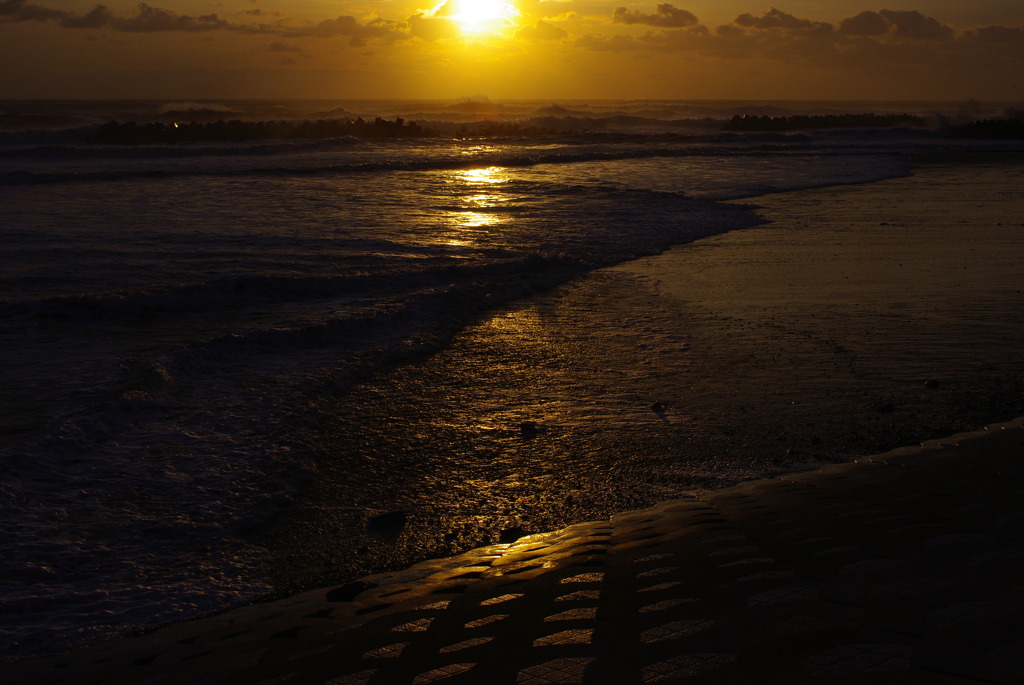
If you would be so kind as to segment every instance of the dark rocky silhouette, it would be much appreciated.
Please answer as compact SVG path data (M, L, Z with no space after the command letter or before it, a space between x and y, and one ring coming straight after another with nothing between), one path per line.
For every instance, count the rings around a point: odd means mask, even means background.
M401 118L391 121L378 117L371 122L361 119L330 119L311 121L244 121L240 120L178 123L167 124L162 122L137 123L133 121L122 123L114 121L103 124L89 139L92 143L129 145L142 144L167 144L205 142L239 142L278 139L325 139L343 137L374 138L403 138L432 136L436 134L412 122L406 122Z
M797 115L780 117L749 115L736 115L723 126L724 131L781 131L823 128L876 128L921 127L926 123L922 117L906 114L880 114L866 113L860 114L811 115Z
M357 138L415 138L449 136L464 138L533 138L597 133L611 124L622 125L638 123L617 117L596 120L567 117L539 117L519 122L486 120L456 124L439 124L428 128L399 117L389 121L378 116L369 122L360 117L355 119L330 119L295 121L255 121L231 120L176 122L123 122L111 121L100 126L88 139L91 143L119 145L176 144L208 142L244 142L258 140ZM798 115L784 116L737 115L721 124L721 130L732 132L776 132L828 128L870 128L925 127L925 118L908 114L867 114ZM1012 116L1004 119L980 120L948 128L949 136L960 138L1024 139L1024 119ZM707 120L683 121L664 121L667 128L694 126L708 127L712 123Z
M1010 119L990 119L974 121L964 125L953 127L950 131L950 135L955 138L996 139L1003 139L1024 140L1024 119L1014 118Z

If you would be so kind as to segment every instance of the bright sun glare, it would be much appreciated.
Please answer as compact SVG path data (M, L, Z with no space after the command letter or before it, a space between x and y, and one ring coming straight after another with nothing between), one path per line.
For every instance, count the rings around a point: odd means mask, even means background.
M449 4L453 7L449 16L458 22L463 33L470 34L477 34L485 31L498 29L512 21L519 13L517 9L509 3L502 0L449 0Z

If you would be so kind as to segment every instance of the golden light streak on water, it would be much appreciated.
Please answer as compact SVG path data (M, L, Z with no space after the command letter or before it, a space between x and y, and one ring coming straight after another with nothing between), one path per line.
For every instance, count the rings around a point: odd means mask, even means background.
M500 210L511 200L511 196L500 188L511 180L503 167L492 166L488 167L453 171L446 181L452 185L458 208L446 211L443 221L447 229L439 237L440 243L455 246L468 246L476 243L478 238L496 231L509 220L507 214Z

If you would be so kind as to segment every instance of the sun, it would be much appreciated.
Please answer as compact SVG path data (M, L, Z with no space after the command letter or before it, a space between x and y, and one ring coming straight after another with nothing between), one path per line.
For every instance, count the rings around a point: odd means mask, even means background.
M446 14L459 24L460 29L464 34L473 35L500 29L512 23L515 17L519 15L519 11L511 4L502 0L448 0Z

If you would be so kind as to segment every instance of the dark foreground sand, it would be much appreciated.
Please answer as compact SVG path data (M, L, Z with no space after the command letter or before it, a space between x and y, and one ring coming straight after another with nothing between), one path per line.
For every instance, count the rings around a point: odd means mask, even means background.
M345 685L593 683L611 685L646 683L924 684L1021 683L1024 672L1024 581L1024 430L1019 422L842 465L734 486L700 499L684 499L415 566L404 572L372 576L340 587L318 590L59 657L8 668L1 683L327 683Z

